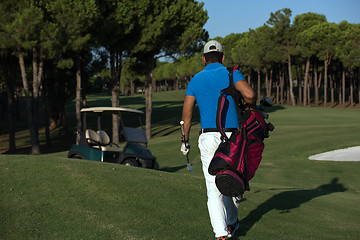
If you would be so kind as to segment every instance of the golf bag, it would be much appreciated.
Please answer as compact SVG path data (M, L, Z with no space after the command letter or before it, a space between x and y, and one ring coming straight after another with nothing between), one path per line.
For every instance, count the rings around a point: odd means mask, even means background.
M230 84L228 88L222 90L218 101L217 118L217 127L222 136L222 141L215 153L209 166L208 172L212 175L216 175L215 182L218 189L224 195L234 197L242 196L245 190L250 190L248 182L254 175L261 161L264 148L264 138L268 136L269 126L272 126L270 130L272 130L273 126L265 122L264 115L260 110L248 108L246 109L238 95L233 82L233 73L236 69L228 68ZM239 128L233 131L229 139L224 132L225 114L229 103L226 97L231 95L236 107L239 119Z

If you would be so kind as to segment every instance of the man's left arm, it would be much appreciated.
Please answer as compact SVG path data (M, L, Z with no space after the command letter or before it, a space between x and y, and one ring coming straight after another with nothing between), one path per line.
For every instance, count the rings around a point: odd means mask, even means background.
M256 104L256 96L254 91L248 83L244 80L239 80L241 81L236 82L235 87L242 95L244 99L245 102L251 106L255 106Z

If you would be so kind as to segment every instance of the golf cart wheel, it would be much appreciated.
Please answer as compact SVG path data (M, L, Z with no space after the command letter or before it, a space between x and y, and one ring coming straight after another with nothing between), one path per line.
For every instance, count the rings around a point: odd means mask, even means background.
M139 167L140 166L138 162L135 158L130 158L126 159L123 163L124 165L129 166Z
M154 168L153 169L155 170L159 170L159 165L157 161L154 161Z

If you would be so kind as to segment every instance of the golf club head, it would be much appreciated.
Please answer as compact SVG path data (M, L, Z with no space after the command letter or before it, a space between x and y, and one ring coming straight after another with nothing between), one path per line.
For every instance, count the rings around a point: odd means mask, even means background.
M269 107L273 105L272 100L270 97L264 97L262 100L261 98L260 105L267 107Z
M247 199L242 196L244 195L239 196L235 197L236 202L238 203L242 202L246 200Z
M273 124L269 123L267 123L267 127L268 131L273 131L275 127L274 126Z
M187 167L190 172L194 171L193 170L192 166L189 161L189 153L188 151L187 158Z
M187 167L190 172L194 171L193 170L192 165L189 163L187 163Z

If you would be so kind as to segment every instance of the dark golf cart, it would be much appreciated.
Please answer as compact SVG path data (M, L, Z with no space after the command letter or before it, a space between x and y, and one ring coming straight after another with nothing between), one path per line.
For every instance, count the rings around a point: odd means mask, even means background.
M76 144L73 144L68 154L68 158L74 158L122 164L132 166L154 169L160 169L156 159L152 154L147 147L147 140L145 132L143 128L141 119L142 111L134 109L117 107L92 107L81 109L82 123L81 131L77 133ZM119 125L119 138L123 142L118 145L113 143L107 132L112 132L112 113L117 117ZM125 116L129 116L131 125L134 125L134 126L128 126L124 124ZM135 127L134 123L139 121L140 127ZM109 122L104 122L105 115L107 115ZM97 124L86 124L92 120ZM138 120L134 121L134 115L137 115Z

